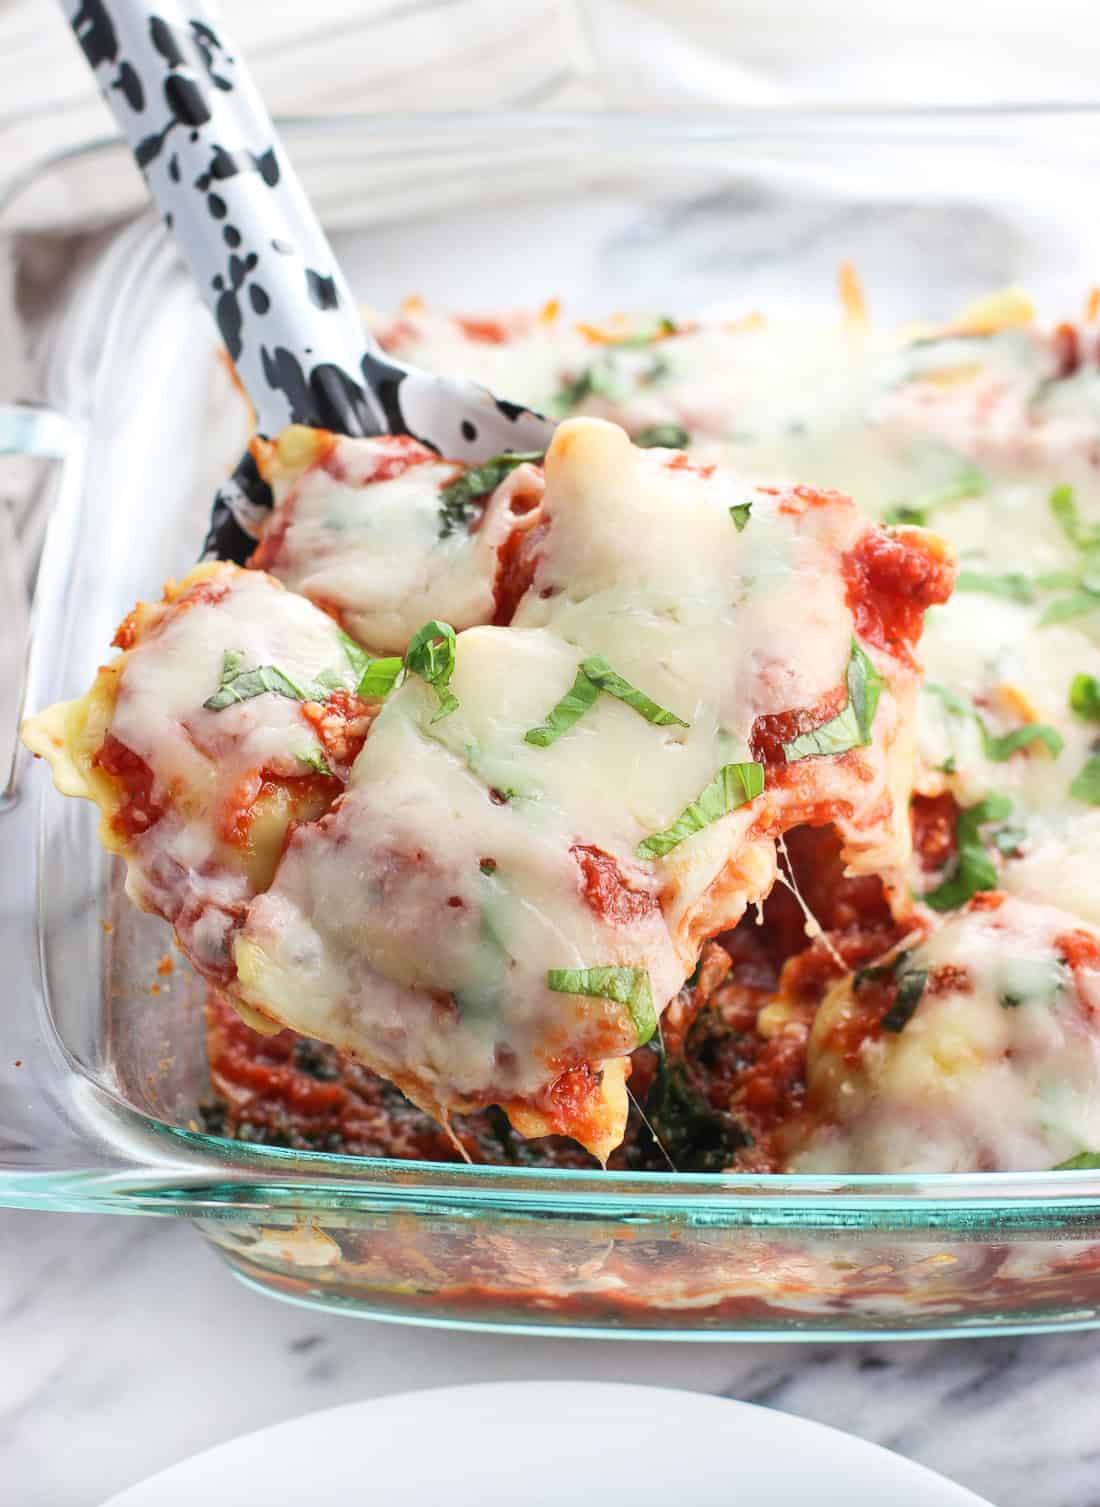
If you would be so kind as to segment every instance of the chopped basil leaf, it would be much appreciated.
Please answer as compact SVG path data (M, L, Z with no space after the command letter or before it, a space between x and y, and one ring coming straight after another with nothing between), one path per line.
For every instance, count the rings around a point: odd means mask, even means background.
M1066 483L1054 488L1049 500L1051 510L1069 542L1079 550L1087 551L1100 546L1100 525L1085 525L1080 518L1073 487Z
M1011 813L1012 803L1008 798L997 793L991 793L982 801L959 812L956 823L958 854L956 868L949 878L921 898L939 912L954 909L963 904L976 893L996 888L998 877L996 868L981 840L980 828L989 822L1006 820Z
M1074 676L1069 693L1069 704L1073 712L1082 719L1090 721L1100 721L1100 682L1094 676L1084 673L1079 673Z
M525 741L536 746L545 747L553 743L581 717L595 702L600 691L604 691L628 705L648 721L657 726L676 725L688 727L688 723L673 713L661 707L644 693L617 674L604 658L595 655L581 662L572 687L551 711L545 723L525 733Z
M404 662L401 657L393 656L371 660L367 663L357 687L357 695L363 699L382 699L392 690L404 666Z
M879 982L892 973L893 969L892 965L873 965L862 967L856 970L853 976L853 992L857 993L869 983Z
M643 429L632 437L634 445L643 448L665 448L682 450L690 444L690 434L685 428L674 423L659 423Z
M751 500L742 503L730 506L729 510L730 516L738 532L743 532L750 519L752 504Z
M341 630L338 630L338 636L349 664L357 678L362 676L370 662L370 655L348 635Z
M928 969L915 969L901 975L898 981L898 989L894 1000L880 1021L881 1028L895 1033L902 1031L914 1013L924 992L928 976Z
M1100 1170L1100 1152L1082 1151L1050 1168L1055 1171L1068 1170Z
M914 505L923 510L927 510L944 503L980 496L988 490L989 480L986 474L977 467L966 465L951 480L922 494L914 501Z
M657 1017L653 1001L649 973L646 969L615 966L602 966L584 969L550 969L547 973L547 986L552 991L608 999L626 1008L635 1027L638 1045L642 1045L652 1037L657 1028Z
M1064 739L1052 726L1040 723L1026 724L1001 735L992 734L981 716L966 697L947 686L933 682L925 682L925 689L938 697L951 712L963 718L973 718L979 729L985 756L993 762L1004 762L1016 752L1036 742L1041 742L1055 758L1060 754L1064 746Z
M882 516L882 521L889 525L907 525L925 527L927 523L927 514L925 510L908 504L898 504L885 509Z
M302 764L320 774L331 777L333 773L325 758L324 753L319 749L305 753L297 753L295 756Z
M588 676L583 667L579 667L572 687L551 711L543 724L527 731L524 738L527 743L541 747L550 746L566 731L576 723L597 700L600 688Z
M541 463L545 452L506 452L492 458L471 469L442 488L441 493L439 536L443 539L470 522L474 513L473 503L493 490L515 469L523 463Z
M871 742L871 729L884 681L858 643L853 638L847 674L848 701L841 712L817 729L800 735L783 747L787 762L792 763L808 757L839 754L856 747L865 746Z
M404 659L405 671L421 678L435 690L440 708L431 722L438 722L458 708L459 702L448 688L455 664L456 654L456 635L453 626L436 620L428 620L410 640Z
M1046 626L1069 620L1097 610L1100 606L1100 594L1087 588L1083 588L1065 597L1051 602L1044 610L1039 619L1039 626Z
M1018 572L994 574L964 570L960 570L954 588L959 591L989 594L1024 603L1034 601L1034 584L1025 574Z
M1090 805L1100 805L1100 752L1090 757L1070 785L1070 794L1075 798Z
M983 495L988 488L988 476L975 466L964 465L952 479L936 487L929 489L906 502L897 503L886 510L883 516L885 522L892 524L913 524L925 527L928 512L938 506L945 503Z
M940 683L925 681L923 689L939 698L950 711L963 718L968 718L974 715L974 709L972 703L964 696L950 687Z
M977 719L981 735L985 756L993 762L1006 762L1015 752L1040 741L1055 758L1060 754L1064 746L1064 739L1052 726L1040 723L1030 723L1011 730L1003 735L994 735L989 732L980 715Z
M498 866L497 861L491 858L481 859L479 866L480 872L486 876L490 876L496 873Z
M203 703L205 710L218 711L269 692L294 700L324 699L324 694L317 695L317 687L301 688L276 666L266 665L244 672L240 668L245 656L241 651L226 651L223 656L222 672L218 691Z
M647 837L636 848L636 855L641 858L661 858L685 839L760 795L764 787L765 775L763 764L751 762L726 764L692 803L688 805L672 825Z
M901 949L890 962L864 966L856 970L853 976L853 992L857 993L868 983L880 982L887 978L896 976L899 969L903 967L910 955L910 949Z
M558 417L566 415L590 396L600 395L614 402L622 402L629 398L636 387L647 386L662 380L669 374L669 365L662 355L654 351L647 351L648 359L639 364L637 357L622 360L617 353L635 347L649 347L650 338L627 337L621 341L608 345L603 353L574 379L566 382L551 401L551 411Z
M687 728L690 724L671 712L661 707L646 695L617 674L603 657L596 656L584 659L580 668L597 687L625 703L651 723L658 726L675 725Z

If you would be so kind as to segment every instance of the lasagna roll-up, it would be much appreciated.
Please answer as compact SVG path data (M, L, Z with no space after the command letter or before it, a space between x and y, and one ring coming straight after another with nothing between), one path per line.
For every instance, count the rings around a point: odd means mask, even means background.
M476 468L443 459L407 435L355 439L292 425L274 443L254 442L261 470L274 491L275 507L250 564L266 570L331 614L359 642L382 654L401 653L419 625L434 617L459 629L505 619L514 595L509 589L509 563L519 535L536 523L543 484L539 468L516 457L503 457Z
M59 791L93 800L101 808L101 841L127 861L127 892L136 905L173 923L182 948L203 975L224 985L234 973L230 940L253 896L268 885L292 823L319 818L339 793L376 708L354 694L366 657L324 613L268 576L224 563L207 563L167 586L161 603L138 605L126 618L113 641L122 652L101 670L84 697L54 706L23 725L24 742L49 762Z
M834 984L816 1016L809 1042L807 1115L793 1126L789 1171L848 1173L925 1173L1050 1170L1100 1146L1100 931L1062 910L993 892L979 894L929 936Z

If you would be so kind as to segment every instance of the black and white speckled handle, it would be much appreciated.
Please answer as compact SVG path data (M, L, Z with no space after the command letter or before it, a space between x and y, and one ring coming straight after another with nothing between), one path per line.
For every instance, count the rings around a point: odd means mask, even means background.
M211 7L192 0L62 0L78 41L216 320L227 349L256 409L258 431L271 435L292 421L350 434L410 433L452 458L477 460L505 449L536 449L548 442L549 421L470 382L437 378L390 359L369 338L322 229L288 160L257 90ZM249 553L269 495L247 457L216 502L207 551L238 559Z

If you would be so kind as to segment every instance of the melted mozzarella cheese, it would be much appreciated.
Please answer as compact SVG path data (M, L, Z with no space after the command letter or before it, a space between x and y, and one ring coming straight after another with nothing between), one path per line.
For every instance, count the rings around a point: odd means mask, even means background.
M442 490L462 473L453 462L427 460L422 453L397 476L388 475L394 440L339 438L305 467L275 463L268 468L277 507L266 528L275 545L261 548L262 564L288 586L336 615L352 636L378 654L402 653L414 632L430 617L447 621L457 629L493 620L498 550L515 527L519 513L532 511L542 490L541 474L531 465L520 467L495 491L472 531L461 524L446 528L442 520ZM288 447L280 441L276 457Z
M510 628L478 627L459 634L451 686L459 706L441 718L435 692L413 676L389 698L357 763L347 793L326 821L295 832L271 889L254 903L236 948L240 992L248 1004L362 1058L435 1113L491 1102L515 1105L518 1123L565 1069L626 1054L638 1041L638 1024L622 1004L549 988L551 970L615 967L645 970L658 1014L693 968L701 938L735 921L775 879L775 839L810 795L836 804L853 861L901 862L908 848L904 810L912 768L902 709L915 684L912 674L879 654L885 682L872 746L800 765L801 777L730 812L655 861L636 855L642 839L672 824L726 764L750 761L749 736L758 716L814 704L844 680L854 632L841 569L844 555L868 529L847 498L754 494L748 527L738 531L728 511L747 496L734 476L696 472L668 451L639 452L616 427L589 418L562 424L546 457L545 534L534 581ZM570 689L583 659L602 654L616 672L689 726L653 724L624 702L605 693L550 747L526 740ZM592 896L586 866L594 864L609 894ZM618 1125L599 1144L614 1145L622 1134L625 1095Z
M904 971L927 970L927 983L916 1010L900 1033L877 1029L850 978L835 986L819 1010L810 1040L808 1086L813 1121L803 1147L790 1159L790 1170L872 1173L1046 1170L1084 1150L1100 1149L1100 933L1090 930L1083 935L1096 948L1096 962L1078 962L1073 942L1083 932L1075 915L1011 898L993 909L977 908L955 915L904 959ZM853 1051L853 1028L863 1037Z
M484 628L463 635L453 686L461 707L442 723L432 724L438 705L431 689L412 679L387 703L357 764L348 792L328 821L296 834L271 892L253 908L237 953L245 997L300 1029L338 1042L399 1082L420 1084L413 1096L445 1109L532 1095L574 1062L626 1053L638 1040L628 1014L610 1001L551 993L547 970L612 965L646 967L658 997L668 998L684 977L657 906L654 881L635 864L623 864L624 876L650 904L628 927L602 922L584 901L572 847L589 835L560 782L531 767L535 759L493 759L496 748L549 754L522 743L523 728L540 715L540 690L573 675L573 663L563 646L541 635L513 638L507 630ZM490 693L500 669L532 675L503 706Z

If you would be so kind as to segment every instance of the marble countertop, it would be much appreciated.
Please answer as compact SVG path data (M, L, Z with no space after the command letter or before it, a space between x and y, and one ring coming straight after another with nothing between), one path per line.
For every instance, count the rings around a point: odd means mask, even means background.
M332 1405L404 1390L485 1380L569 1379L626 1380L712 1392L777 1408L846 1429L932 1467L1002 1507L1097 1507L1100 1502L1100 1332L982 1340L864 1344L704 1344L533 1339L417 1329L301 1310L241 1288L195 1232L172 1220L1 1212L0 1217L0 1498L19 1507L94 1507L115 1492L170 1464L243 1432Z

